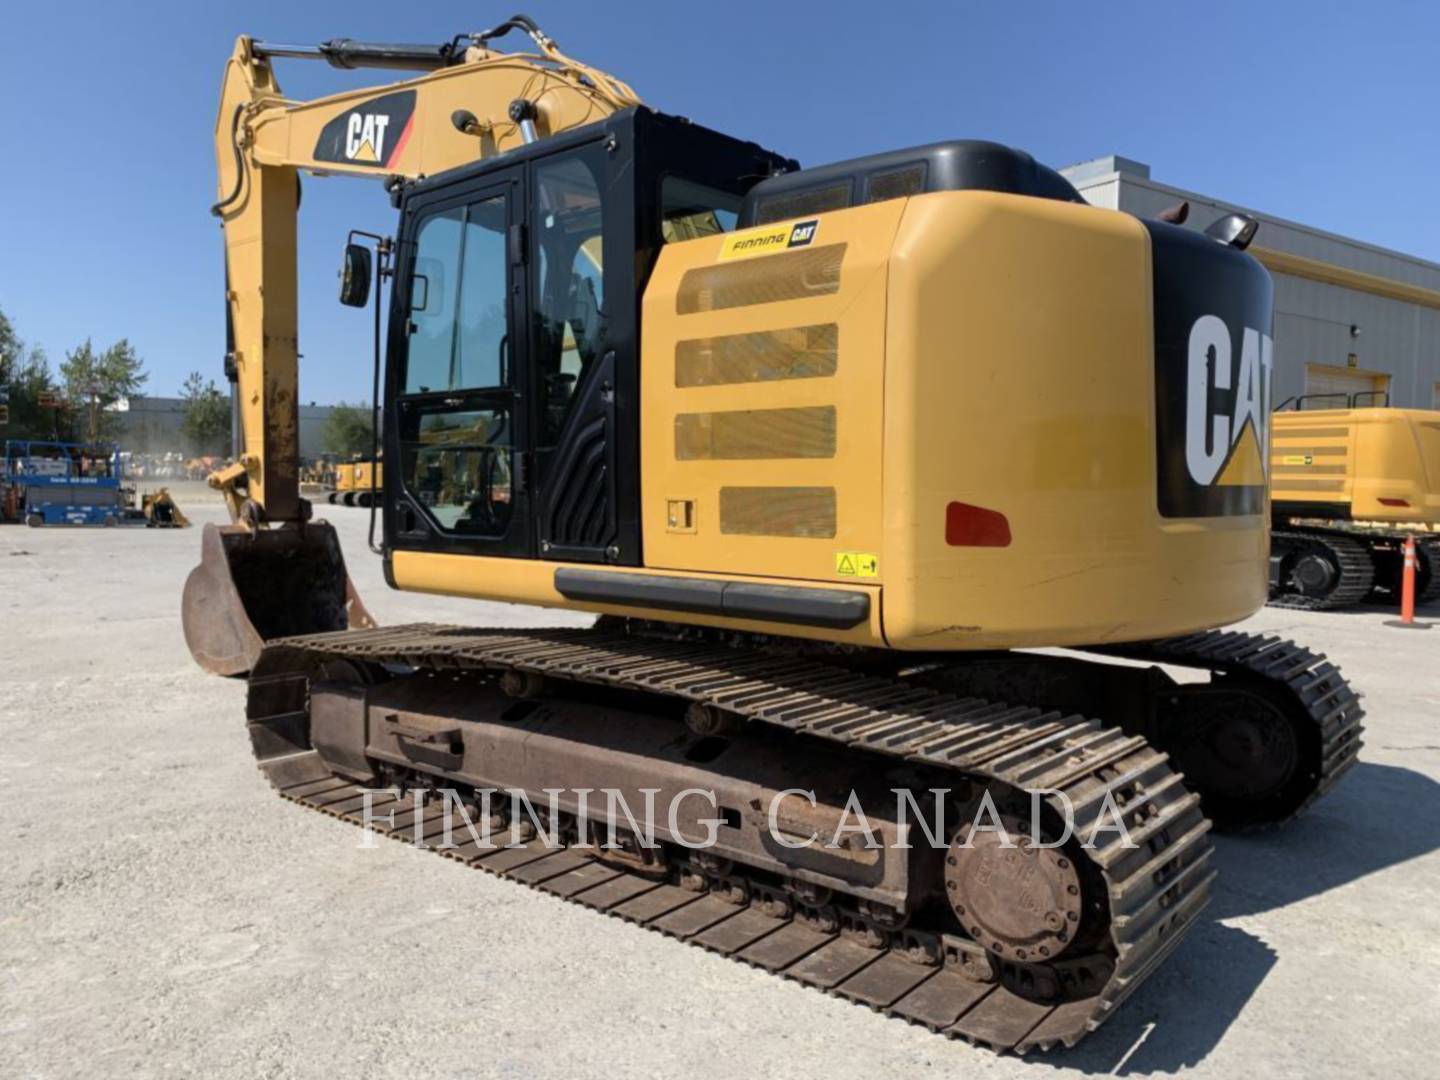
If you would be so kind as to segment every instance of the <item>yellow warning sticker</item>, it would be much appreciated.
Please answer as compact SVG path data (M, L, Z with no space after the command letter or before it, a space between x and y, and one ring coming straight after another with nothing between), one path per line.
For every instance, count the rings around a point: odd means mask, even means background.
M808 246L813 242L818 231L819 220L810 220L778 226L746 230L725 235L719 255L721 261L756 256Z
M1313 457L1310 455L1284 455L1281 460L1283 465L1289 466L1294 465L1306 466L1313 464Z
M875 553L857 552L837 552L835 558L835 573L839 576L867 578L878 578L878 557Z

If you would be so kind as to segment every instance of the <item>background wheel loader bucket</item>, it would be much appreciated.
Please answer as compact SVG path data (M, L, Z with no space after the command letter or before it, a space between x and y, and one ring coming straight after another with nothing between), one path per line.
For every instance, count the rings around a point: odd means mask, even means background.
M182 600L182 623L187 644L198 665L212 673L229 676L248 673L266 641L289 636L376 626L349 578L336 532L327 523L311 523L302 527L252 531L242 525L204 526L201 563L187 577Z

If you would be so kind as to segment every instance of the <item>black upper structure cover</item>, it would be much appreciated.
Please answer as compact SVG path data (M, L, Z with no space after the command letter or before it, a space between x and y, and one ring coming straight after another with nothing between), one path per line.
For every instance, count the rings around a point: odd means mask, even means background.
M1058 172L1039 163L1027 153L997 143L980 140L949 140L830 164L772 177L754 186L746 196L739 226L744 227L907 195L950 190L985 190L1072 202L1085 202L1075 188Z

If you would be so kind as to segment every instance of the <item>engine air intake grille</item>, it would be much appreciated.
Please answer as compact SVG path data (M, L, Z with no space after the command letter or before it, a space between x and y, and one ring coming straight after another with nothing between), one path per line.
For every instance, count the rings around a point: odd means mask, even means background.
M836 410L834 406L809 407L677 414L675 418L675 455L677 460L743 460L835 457L836 448Z
M867 202L871 203L922 194L925 186L926 168L924 161L904 167L874 174L870 177L868 185Z
M841 265L847 244L840 243L694 268L683 274L677 296L677 312L682 315L833 294L839 290Z
M837 370L838 324L830 323L731 335L692 339L678 342L676 348L675 385L679 388L833 376Z
M847 179L843 182L824 187L784 194L779 194L761 200L757 208L755 224L760 225L796 218L808 217L831 211L847 208L851 201L851 181Z
M722 487L719 493L721 534L729 534L813 538L834 538L836 531L836 491L830 487Z

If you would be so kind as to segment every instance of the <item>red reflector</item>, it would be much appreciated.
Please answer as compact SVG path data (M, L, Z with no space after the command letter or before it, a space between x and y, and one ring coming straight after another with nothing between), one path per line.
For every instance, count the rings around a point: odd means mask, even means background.
M1007 547L1011 542L1011 533L1007 518L999 512L959 502L949 502L946 513L946 541L949 546Z
M1410 505L1408 501L1404 499L1394 498L1388 498L1382 497L1377 500L1383 505L1394 507L1404 507L1408 508Z

